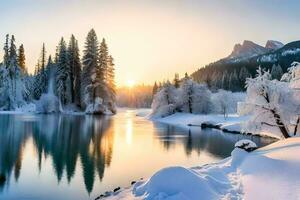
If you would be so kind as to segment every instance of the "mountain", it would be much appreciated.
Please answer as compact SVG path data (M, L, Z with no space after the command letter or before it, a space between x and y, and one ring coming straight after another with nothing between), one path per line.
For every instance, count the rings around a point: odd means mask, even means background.
M191 75L194 80L198 82L206 83L210 88L215 89L227 89L235 91L240 91L244 90L244 85L246 77L250 75L255 76L258 66L262 66L261 67L271 71L273 65L279 65L285 73L290 66L293 61L300 62L300 41L291 42L285 45L278 41L268 40L265 47L256 44L250 41L244 41L242 45L235 45L233 50L230 56L224 58L200 68L193 73ZM236 79L239 79L240 85L236 88Z
M271 50L276 50L284 46L284 44L278 41L272 40L268 40L265 46L266 49Z
M251 41L246 40L241 44L236 44L232 52L228 57L229 59L242 58L248 58L254 56L263 54L268 52L268 49L255 43Z

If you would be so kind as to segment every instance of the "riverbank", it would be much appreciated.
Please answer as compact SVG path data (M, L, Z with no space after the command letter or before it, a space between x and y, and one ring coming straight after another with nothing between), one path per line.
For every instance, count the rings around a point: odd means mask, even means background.
M300 166L300 138L288 138L290 139L281 140L250 153L237 148L232 152L231 157L225 159L217 163L191 168L175 167L171 167L160 170L147 180L143 181L139 181L128 188L106 194L111 196L105 198L110 200L123 199L136 199L134 200L146 199L150 200L155 199L188 200L199 199L200 196L202 200L227 199L299 199L300 195L300 182L299 180L300 174L299 170Z
M237 114L230 114L225 118L220 114L211 114L205 115L201 114L179 113L174 114L163 118L149 118L154 121L171 125L181 126L179 127L189 128L189 126L198 126L204 128L211 128L220 130L231 133L237 134L258 135L264 137L270 137L278 139L281 139L281 136L275 132L271 131L263 131L258 134L247 133L243 129L243 124L248 120L250 116L240 116Z

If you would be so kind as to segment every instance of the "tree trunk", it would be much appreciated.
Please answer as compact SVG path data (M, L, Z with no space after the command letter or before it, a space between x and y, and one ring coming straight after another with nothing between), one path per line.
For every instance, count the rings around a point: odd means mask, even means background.
M277 114L275 110L271 110L272 113L275 119L276 123L278 126L281 132L285 138L289 138L290 136L287 129L284 124L283 124L279 114Z

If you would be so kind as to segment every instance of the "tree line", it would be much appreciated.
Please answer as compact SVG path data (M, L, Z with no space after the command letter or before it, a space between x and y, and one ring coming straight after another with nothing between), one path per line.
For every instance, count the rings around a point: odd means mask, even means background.
M86 110L87 113L98 114L109 112L115 113L116 89L114 78L114 62L113 57L109 54L108 47L104 38L99 43L96 33L93 28L87 35L82 58L81 58L77 40L73 34L67 44L63 36L56 48L56 52L54 56L47 56L45 44L42 45L41 55L35 68L34 74L29 74L28 69L25 63L25 52L23 44L17 49L15 43L15 37L6 35L6 40L4 46L4 52L3 61L0 67L0 106L1 110L15 110L31 103L35 104L42 99L42 94L53 93L58 100L61 110L73 107L73 110Z

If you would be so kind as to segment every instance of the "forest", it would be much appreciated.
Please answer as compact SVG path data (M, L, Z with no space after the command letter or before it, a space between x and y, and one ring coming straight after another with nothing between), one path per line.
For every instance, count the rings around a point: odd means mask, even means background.
M116 98L116 87L114 77L114 62L113 58L109 53L108 47L104 37L100 43L93 28L87 35L82 57L81 58L77 40L73 34L68 44L62 36L56 48L55 56L47 55L45 44L42 45L41 54L39 59L35 68L34 74L29 74L25 61L25 47L22 45L17 49L14 34L10 37L7 33L3 50L4 50L3 62L0 65L0 110L9 111L26 111L42 113L65 112L72 111L70 112L84 111L89 114L99 114L116 113L116 108L115 104Z

